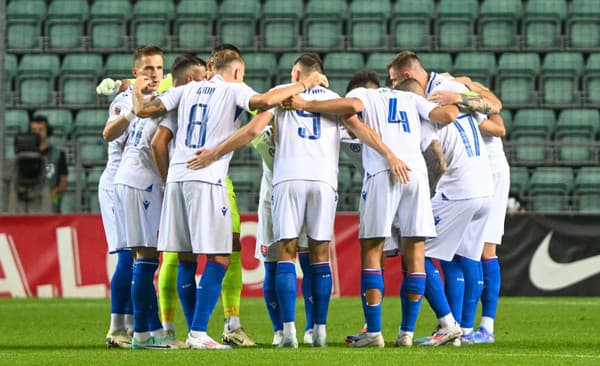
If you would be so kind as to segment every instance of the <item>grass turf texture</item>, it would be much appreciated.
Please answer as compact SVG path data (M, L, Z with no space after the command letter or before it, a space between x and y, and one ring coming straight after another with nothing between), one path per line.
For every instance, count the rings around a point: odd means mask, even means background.
M202 364L219 365L254 364L373 365L401 364L406 365L502 365L511 364L534 365L600 365L600 298L502 298L499 305L495 344L430 348L417 347L402 349L393 347L400 321L400 299L388 297L384 302L383 334L386 340L386 349L349 349L344 342L344 336L355 333L362 325L363 319L359 298L333 299L330 308L328 329L328 348L316 349L303 345L298 349L277 349L271 346L272 330L262 299L242 299L242 323L252 337L262 345L252 349L235 349L231 351L206 351L190 350L168 351L136 351L105 348L104 337L108 328L110 305L108 300L34 299L0 299L0 364L5 365L63 365L84 364L129 365L138 364L157 365ZM428 305L424 302L416 331L416 337L427 335L435 327L434 316ZM218 340L222 331L222 309L219 303L209 325L209 335ZM297 300L298 338L302 342L304 322L302 300ZM176 316L179 338L185 340L185 327L182 314L179 309Z

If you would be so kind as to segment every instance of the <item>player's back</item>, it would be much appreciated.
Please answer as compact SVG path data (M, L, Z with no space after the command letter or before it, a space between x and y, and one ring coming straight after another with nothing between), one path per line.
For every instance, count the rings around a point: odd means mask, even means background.
M312 113L304 111L290 111L277 107L270 110L275 117L276 130L275 139L276 147L273 176L273 184L288 180L314 180L327 182L336 190L339 154L339 132L340 120L338 116L328 114ZM326 100L340 98L337 94L323 87L316 87L300 94L305 100Z

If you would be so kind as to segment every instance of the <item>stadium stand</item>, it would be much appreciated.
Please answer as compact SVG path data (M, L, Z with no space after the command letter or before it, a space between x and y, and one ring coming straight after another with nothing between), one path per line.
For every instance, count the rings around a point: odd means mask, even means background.
M428 71L464 74L491 87L500 97L504 106L502 113L506 128L505 149L512 167L511 191L529 210L544 211L567 210L578 212L600 212L600 193L580 182L592 181L599 188L600 173L594 169L600 159L600 118L596 108L600 107L600 9L596 0L333 0L329 1L301 0L8 0L7 7L5 70L6 107L4 147L7 157L12 156L12 138L16 132L26 130L29 116L34 113L47 114L55 128L54 141L68 149L70 162L85 183L70 187L65 201L71 211L90 210L97 212L95 178L106 157L100 135L110 98L96 97L93 86L103 77L123 78L131 75L131 52L135 46L144 43L156 43L165 50L165 69L180 52L193 52L205 58L216 43L229 42L241 47L247 62L246 82L261 92L276 84L289 82L291 64L302 52L317 52L323 58L332 89L343 95L350 75L364 67L377 70L382 83L387 73L386 64L397 51L404 49L416 50ZM239 171L238 197L242 211L257 209L257 192L247 178L257 179L259 157L248 148L235 153L232 166L252 166L255 172ZM340 210L356 210L362 178L342 155L340 159ZM575 186L556 195L539 188L537 171L549 168L565 168L575 179Z

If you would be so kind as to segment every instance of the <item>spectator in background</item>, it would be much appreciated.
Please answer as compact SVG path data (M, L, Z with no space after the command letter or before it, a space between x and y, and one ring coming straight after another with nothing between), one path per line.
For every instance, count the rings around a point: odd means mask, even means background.
M62 196L67 187L67 179L68 171L65 152L49 143L48 137L52 135L52 128L48 121L47 117L40 115L36 115L29 121L29 132L40 135L40 151L46 163L46 175L50 188L50 195L52 206L53 213L61 213L61 202Z

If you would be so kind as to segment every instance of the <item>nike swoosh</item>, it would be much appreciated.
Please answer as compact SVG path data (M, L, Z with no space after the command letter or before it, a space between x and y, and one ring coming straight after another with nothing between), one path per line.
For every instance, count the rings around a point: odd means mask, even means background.
M550 291L562 289L600 273L600 255L594 256L568 263L558 263L551 258L549 251L550 243L553 234L552 230L542 241L538 247L531 260L529 270L530 281L538 288L542 290Z

